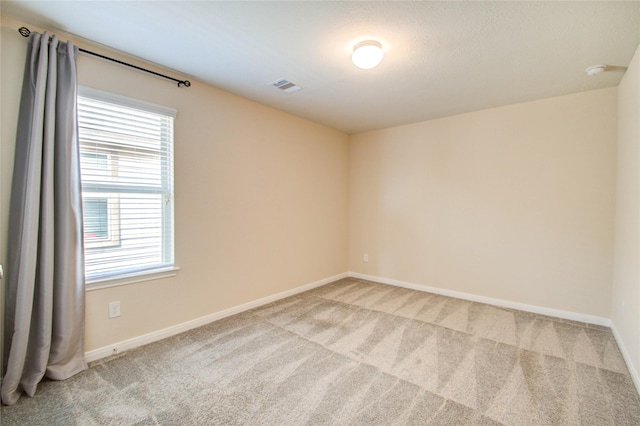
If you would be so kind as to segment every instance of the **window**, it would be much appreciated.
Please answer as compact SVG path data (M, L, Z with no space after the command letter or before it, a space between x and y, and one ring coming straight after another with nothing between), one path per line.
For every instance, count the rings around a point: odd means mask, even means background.
M175 110L81 87L78 98L78 118L82 188L86 281L90 283L173 268L174 260L173 227L173 121L176 114Z

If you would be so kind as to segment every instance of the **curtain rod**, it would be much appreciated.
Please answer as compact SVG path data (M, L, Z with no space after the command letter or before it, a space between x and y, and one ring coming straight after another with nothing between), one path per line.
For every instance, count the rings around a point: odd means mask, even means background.
M189 88L191 84L189 80L181 80L144 68L125 62L106 56L93 52L85 49L79 48L79 51L88 54L117 63L123 65L145 72L167 79L177 82L178 87L184 86ZM22 27L17 30L24 37L28 37L31 32L28 28Z

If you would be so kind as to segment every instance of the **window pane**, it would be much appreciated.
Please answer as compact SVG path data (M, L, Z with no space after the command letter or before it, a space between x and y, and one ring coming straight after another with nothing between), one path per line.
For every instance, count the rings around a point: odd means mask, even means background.
M132 100L128 100L122 105L114 102L111 95L108 100L79 96L78 101L78 110L84 216L86 276L88 280L112 277L138 271L173 265L173 117L141 109L131 108Z
M105 239L109 237L108 228L108 202L107 198L86 198L83 200L84 218L84 231L85 239L90 240L101 239Z

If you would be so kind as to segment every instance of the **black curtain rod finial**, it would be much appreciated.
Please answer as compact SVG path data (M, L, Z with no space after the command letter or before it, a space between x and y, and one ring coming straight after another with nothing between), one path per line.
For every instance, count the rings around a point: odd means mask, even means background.
M164 78L170 80L177 82L177 86L180 87L182 85L186 87L190 87L191 83L187 80L180 80L157 72L150 70L125 62L103 55L90 51L85 49L79 48L79 51L85 53L126 66ZM19 27L18 32L24 37L28 37L31 32L28 28L24 27Z

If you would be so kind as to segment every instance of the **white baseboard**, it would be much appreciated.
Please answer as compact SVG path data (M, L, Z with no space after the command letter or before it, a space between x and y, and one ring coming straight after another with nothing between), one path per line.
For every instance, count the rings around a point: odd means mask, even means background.
M632 379L638 393L640 394L640 377L634 365L625 345L623 340L618 331L613 321L611 321L611 327L610 327L627 366Z
M462 292L433 287L375 276L372 276L354 272L349 272L348 275L350 277L372 281L425 292L433 293L446 296L482 303L544 315L582 322L609 327L611 326L611 320L607 318L584 314L533 305L493 298Z
M336 275L279 293L208 315L153 332L89 351L85 353L85 358L87 362L95 361L115 354L160 340L210 323L229 316L236 314L273 302L320 286L347 277L347 272Z

